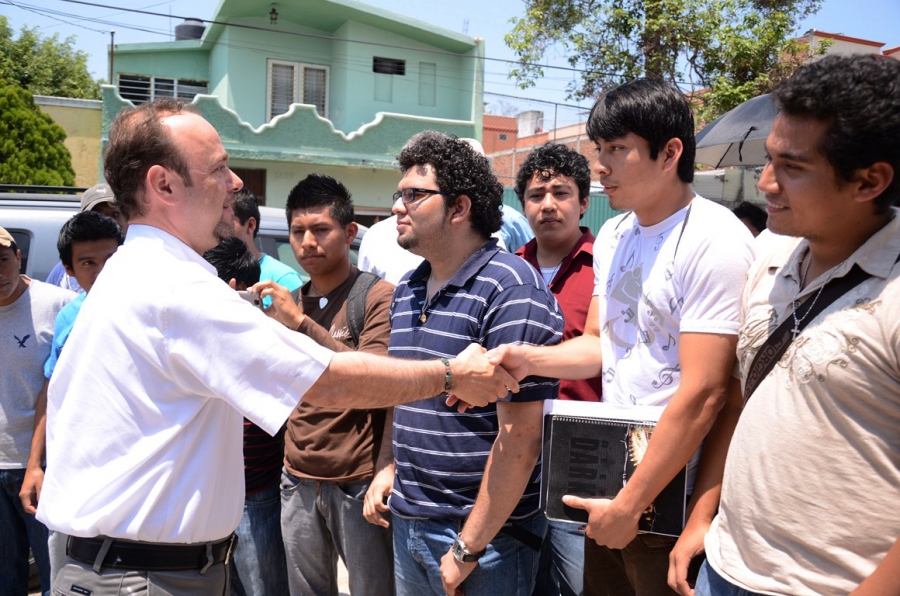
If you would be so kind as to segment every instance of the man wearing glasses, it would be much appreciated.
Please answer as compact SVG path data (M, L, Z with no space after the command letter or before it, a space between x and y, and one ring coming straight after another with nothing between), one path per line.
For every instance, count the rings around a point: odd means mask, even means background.
M531 594L541 538L546 531L546 520L538 514L542 400L556 397L558 380L530 376L520 381L520 391L495 405L459 412L440 395L395 408L393 430L395 469L392 488L389 474L379 473L366 496L366 515L373 523L386 508L382 499L391 494L397 595L452 594L460 587L467 596L483 594ZM559 343L564 322L555 300L536 270L519 258L500 249L490 235L500 229L502 187L492 173L488 160L464 141L431 131L415 136L398 156L403 176L394 195L399 245L426 260L419 267L405 275L395 291L391 314L390 356L408 359L445 357L474 341L489 349L508 343L539 345Z

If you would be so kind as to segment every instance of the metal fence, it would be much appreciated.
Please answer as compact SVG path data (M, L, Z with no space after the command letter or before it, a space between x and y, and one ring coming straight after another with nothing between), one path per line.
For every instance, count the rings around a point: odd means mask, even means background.
M590 204L581 221L581 225L587 227L592 233L596 235L602 225L609 219L623 212L614 209L609 205L609 201L605 194L601 193L592 193L590 196ZM515 192L513 187L504 187L503 203L521 212L522 207Z
M525 114L525 119L543 132L550 132L570 126L581 124L587 120L592 103L581 105L564 104L495 93L484 92L484 113L488 114L518 118Z

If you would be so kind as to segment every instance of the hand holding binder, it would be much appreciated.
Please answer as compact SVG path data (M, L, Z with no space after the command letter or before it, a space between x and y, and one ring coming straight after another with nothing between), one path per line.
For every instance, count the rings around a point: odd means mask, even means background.
M588 514L588 523L586 527L586 534L600 545L612 548L624 548L635 538L638 532L638 524L642 512L632 516L621 508L621 501L599 498L585 498L572 495L565 495L561 498L565 505L578 509L585 510Z

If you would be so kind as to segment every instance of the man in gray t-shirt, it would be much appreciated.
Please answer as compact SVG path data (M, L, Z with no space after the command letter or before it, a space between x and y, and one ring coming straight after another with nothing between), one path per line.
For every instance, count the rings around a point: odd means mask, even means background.
M75 297L74 293L20 275L21 254L12 236L0 227L0 360L3 370L0 380L0 507L0 588L0 594L24 594L27 590L29 545L32 550L40 573L42 592L50 591L47 529L30 514L25 513L18 495L23 481L30 451L37 397L44 383L43 366L50 352L56 316L61 308Z

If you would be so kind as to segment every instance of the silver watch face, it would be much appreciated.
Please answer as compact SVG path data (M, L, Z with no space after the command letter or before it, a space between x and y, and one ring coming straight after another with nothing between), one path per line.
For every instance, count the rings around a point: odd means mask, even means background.
M480 558L480 554L473 554L469 552L463 542L457 537L451 547L451 552L458 561L463 562L472 562L476 561Z

